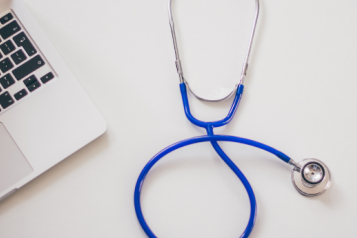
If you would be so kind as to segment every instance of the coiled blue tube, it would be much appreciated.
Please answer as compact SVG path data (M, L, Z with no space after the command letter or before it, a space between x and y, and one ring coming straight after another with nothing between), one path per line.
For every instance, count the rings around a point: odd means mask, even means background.
M196 137L184 140L169 146L154 156L146 165L140 174L136 184L134 195L134 202L136 214L140 224L149 238L157 238L147 224L143 215L140 202L141 191L145 178L151 169L161 158L175 150L192 144L204 142L210 142L217 153L222 159L226 163L242 182L248 194L251 209L250 216L247 226L240 238L247 238L250 234L254 226L256 215L256 201L253 189L244 175L234 163L225 153L220 147L217 142L222 141L241 143L262 149L275 155L283 161L288 163L290 159L287 155L271 147L255 141L243 138L225 135L214 135L213 130L214 127L219 127L225 125L230 122L236 111L244 89L243 85L239 85L236 95L231 108L226 118L222 120L213 122L206 122L200 121L193 117L190 111L187 96L186 86L183 82L180 86L186 116L193 124L206 129L208 135L204 136Z

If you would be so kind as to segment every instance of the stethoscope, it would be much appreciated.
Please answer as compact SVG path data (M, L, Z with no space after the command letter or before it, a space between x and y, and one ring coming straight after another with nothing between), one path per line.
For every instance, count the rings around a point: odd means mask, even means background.
M169 146L154 156L146 165L139 176L135 187L134 200L136 214L140 224L149 238L156 238L155 234L151 231L144 218L141 207L140 200L141 190L143 186L145 177L153 166L162 158L171 152L183 147L194 144L204 142L210 142L216 152L221 158L232 170L242 182L248 194L250 202L250 217L246 228L240 238L245 238L249 236L254 226L256 215L256 199L252 188L245 176L221 148L217 142L222 141L234 142L248 145L262 149L275 155L283 161L293 166L291 177L293 185L300 194L311 197L320 195L326 191L331 185L331 174L327 166L319 160L315 159L305 159L299 162L296 162L283 153L267 145L251 140L234 136L222 135L215 135L213 129L228 124L232 119L236 111L242 96L244 88L244 79L247 71L249 58L259 13L259 0L255 0L256 6L254 22L248 48L239 83L236 86L227 96L214 100L205 99L196 95L188 86L188 82L184 79L182 67L178 49L174 23L171 8L171 4L172 0L169 0L168 7L171 30L176 58L176 66L180 81L180 87L184 109L187 119L196 126L206 129L208 135L191 138L181 141ZM222 101L235 93L235 97L228 115L222 120L210 122L204 122L197 119L191 114L187 94L187 86L192 94L201 100L208 101Z

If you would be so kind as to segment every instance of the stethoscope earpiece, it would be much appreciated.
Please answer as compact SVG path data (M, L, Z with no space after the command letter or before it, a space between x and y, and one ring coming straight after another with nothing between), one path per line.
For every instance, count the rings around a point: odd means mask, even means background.
M297 163L296 162L292 171L292 182L297 191L302 195L311 197L321 195L330 187L331 183L331 174L328 168L324 163L319 160L315 159L305 159Z

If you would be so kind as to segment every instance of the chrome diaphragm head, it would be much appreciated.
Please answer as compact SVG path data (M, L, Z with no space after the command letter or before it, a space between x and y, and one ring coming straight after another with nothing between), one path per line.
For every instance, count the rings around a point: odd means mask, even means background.
M306 159L294 164L294 168L292 172L292 182L297 191L302 195L311 197L321 195L330 187L331 183L331 174L328 168L322 161L315 159Z

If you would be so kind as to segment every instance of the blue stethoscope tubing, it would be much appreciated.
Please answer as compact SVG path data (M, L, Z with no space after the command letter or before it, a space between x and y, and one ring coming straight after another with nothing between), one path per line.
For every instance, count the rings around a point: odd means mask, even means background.
M190 122L199 127L205 128L207 132L206 136L195 137L178 142L169 146L157 154L148 162L139 175L136 185L134 195L134 202L136 214L140 224L149 238L158 238L151 230L146 222L142 212L140 200L141 194L141 190L143 186L145 178L154 165L162 158L166 155L180 148L193 144L204 142L210 142L216 152L237 176L243 184L248 194L250 202L250 217L246 228L240 237L241 238L247 238L250 234L254 226L255 222L257 208L256 207L256 199L252 188L245 176L229 157L225 153L217 143L219 141L223 141L234 142L248 145L262 149L275 155L286 163L289 163L290 159L287 155L271 147L255 141L239 137L224 135L214 135L213 128L224 126L231 121L237 109L243 93L244 87L241 83L238 87L231 108L226 118L213 122L205 122L198 120L191 115L187 94L186 84L181 82L180 87L185 113Z

